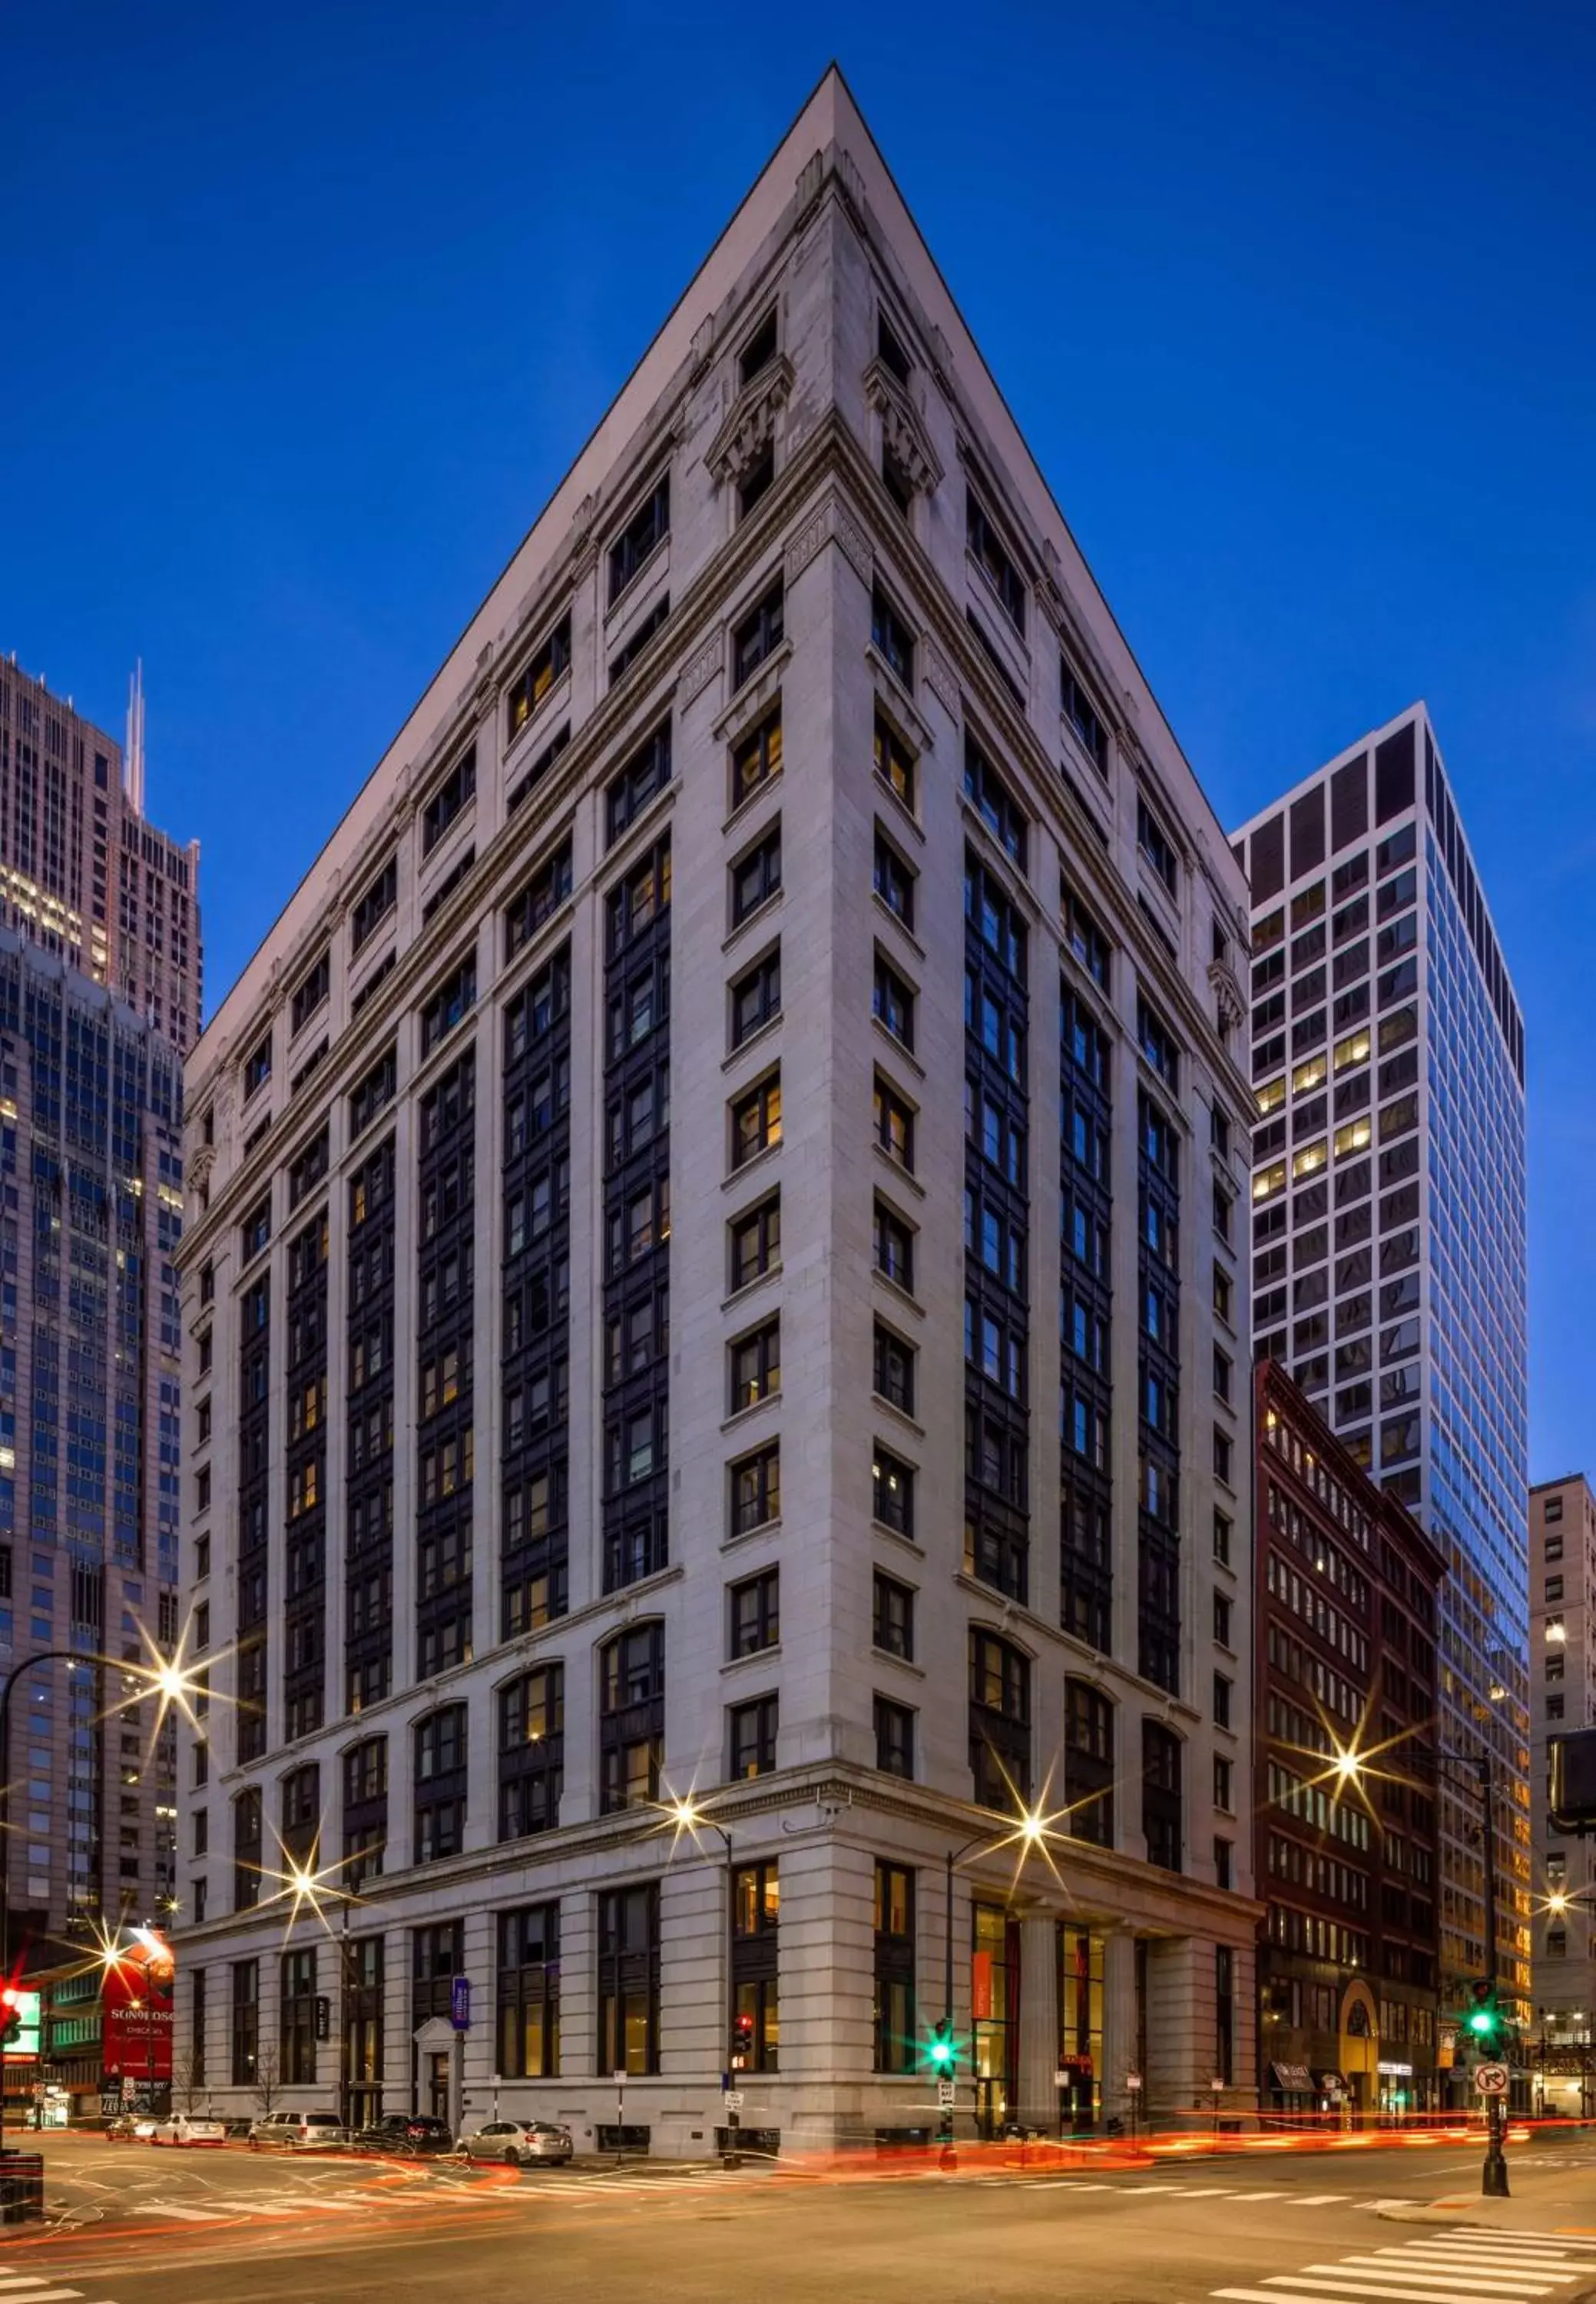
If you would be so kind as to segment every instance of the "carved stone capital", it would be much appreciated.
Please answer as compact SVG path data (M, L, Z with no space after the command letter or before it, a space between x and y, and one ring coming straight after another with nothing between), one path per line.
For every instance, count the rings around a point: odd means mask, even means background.
M784 353L769 363L740 392L703 459L717 482L740 486L773 443L777 417L791 394L795 376L790 360Z
M1208 981L1216 999L1218 1020L1223 1029L1237 1029L1244 1022L1248 1011L1246 998L1240 982L1231 967L1225 961L1214 960L1209 964Z
M882 361L877 359L865 370L863 380L868 403L881 415L884 445L903 470L912 487L922 495L931 495L943 478L943 468L917 411Z

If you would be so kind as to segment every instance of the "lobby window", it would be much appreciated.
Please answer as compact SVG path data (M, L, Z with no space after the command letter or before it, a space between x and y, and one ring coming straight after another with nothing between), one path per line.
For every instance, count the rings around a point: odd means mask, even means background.
M914 1778L913 1749L914 1715L913 1709L879 1695L874 1698L873 1715L876 1745L876 1766L882 1773L907 1780Z
M307 1948L281 1954L279 2029L281 2080L287 2086L310 2085L316 2081L316 2012L317 1956L314 1949Z
M782 1138L781 1082L779 1072L772 1073L731 1105L732 1169L739 1169L758 1155L779 1144Z
M772 1772L777 1765L778 1698L772 1693L728 1708L728 1781L749 1779Z
M421 817L423 856L428 855L475 798L477 768L476 748L473 742L422 807Z
M734 1462L730 1468L730 1532L733 1537L743 1536L779 1520L781 1508L779 1443L773 1443Z
M911 813L915 810L917 784L915 756L878 711L874 725L874 766L876 774Z
M915 1475L913 1468L879 1445L873 1450L871 1470L873 1518L897 1534L913 1538L914 1532L914 1491Z
M871 606L871 640L891 672L908 689L913 688L913 641L911 631L879 584L873 589Z
M539 2079L559 2074L559 1999L560 1954L558 1904L551 1902L497 1914L497 2070L505 2079Z
M785 633L784 587L779 580L733 631L733 690L740 689L783 643Z
M874 1573L872 1638L875 1648L909 1662L913 1660L914 1649L914 1594L913 1589L879 1571Z
M513 741L571 665L572 621L567 614L539 646L526 667L506 690L506 741Z
M915 1987L915 1878L910 1868L878 1859L875 1868L873 1946L874 2013L874 2068L883 2073L911 2073L916 2069L918 2046Z
M732 2003L731 2070L773 2072L779 2068L778 1976L779 1879L777 1864L773 1860L738 1868L730 1878Z
M614 606L661 541L668 535L670 527L670 496L668 474L659 479L649 495L644 498L608 551L607 604Z
M659 1928L659 1892L657 1883L601 1893L598 1900L598 2070L606 2074L623 2071L629 2076L644 2076L658 2070Z
M253 2087L256 2081L259 2049L259 1962L254 1958L233 1964L231 1971L231 2082L235 2087Z
M729 1632L728 1648L732 1660L768 1650L780 1643L779 1571L772 1567L728 1588Z

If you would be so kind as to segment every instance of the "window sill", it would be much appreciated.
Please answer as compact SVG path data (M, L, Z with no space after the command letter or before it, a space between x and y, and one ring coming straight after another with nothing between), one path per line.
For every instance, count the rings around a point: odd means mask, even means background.
M923 1681L927 1676L926 1669L917 1664L908 1658L872 1642L871 1654L873 1658L888 1664Z
M925 1317L923 1309L907 1290L872 1263L871 1268L874 1280L882 1288L886 1290L893 1300L913 1312L918 1319Z
M723 1420L719 1427L723 1435L739 1434L751 1420L758 1419L767 1411L780 1405L782 1394L778 1388L740 1410L734 1410Z
M866 662L885 682L886 707L889 717L897 716L916 753L925 753L931 749L931 735L915 704L913 685L904 682L871 640L868 640L864 650Z
M883 796L904 826L923 846L927 835L913 809L873 765L871 772L878 794Z
M872 1406L884 1411L906 1431L923 1442L926 1436L925 1427L916 1420L911 1412L899 1407L885 1395L872 1388L870 1398Z
M763 1164L771 1163L781 1152L783 1139L779 1139L746 1157L723 1178L723 1190L728 1190L738 1184Z
M777 1033L783 1021L783 1011L778 1011L748 1034L722 1061L722 1072L729 1072L752 1050L759 1050Z
M602 623L604 656L607 659L615 631L625 623L629 614L643 597L650 579L667 569L672 532L668 528L604 610ZM607 553L605 554L607 580Z
M873 1533L888 1539L893 1543L903 1546L922 1560L925 1556L924 1547L913 1536L907 1535L872 1515L870 1525Z
M723 1538L720 1548L725 1551L751 1544L758 1538L781 1535L783 1524L781 1518L778 1516L744 1530L736 1532Z
M762 717L779 691L780 675L794 655L794 643L785 638L747 674L745 681L733 690L729 704L711 724L711 733L717 741L734 743Z
M739 1673L751 1666L767 1666L781 1660L782 1651L781 1645L779 1641L770 1645L726 1660L718 1667L722 1675Z
M872 1013L870 1021L874 1031L900 1061L907 1064L922 1081L926 1079L925 1068L910 1047L888 1029L879 1017Z
M741 830L751 817L760 800L774 791L779 791L785 778L785 766L761 780L734 806L723 822L723 834L729 834Z
M721 1300L722 1313L730 1311L743 1305L760 1291L780 1278L783 1268L782 1262L778 1259Z
M871 902L876 911L885 921L888 922L922 964L926 959L925 948L910 927L884 900L877 889L872 888Z
M722 944L723 955L729 955L737 944L743 941L751 929L767 921L780 911L785 889L778 887L734 926Z
M894 1180L904 1185L922 1200L927 1197L926 1189L907 1169L883 1148L879 1140L872 1139L872 1149L876 1158L885 1168Z

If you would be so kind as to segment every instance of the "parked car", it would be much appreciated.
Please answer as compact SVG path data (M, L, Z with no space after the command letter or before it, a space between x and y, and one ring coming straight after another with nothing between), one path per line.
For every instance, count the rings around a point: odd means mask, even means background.
M221 2147L226 2140L225 2124L218 2119L181 2113L174 2113L155 2122L150 2139L151 2145Z
M463 2139L462 2147L469 2159L501 2162L507 2165L569 2163L574 2149L569 2127L540 2121L499 2120L486 2123Z
M346 2140L344 2129L335 2113L275 2110L254 2122L249 2130L249 2143L256 2149L267 2145L299 2148L340 2145Z
M395 2113L387 2114L358 2132L353 2140L359 2149L416 2156L454 2151L453 2134L446 2121L428 2115Z
M157 2123L154 2115L128 2113L115 2117L108 2124L106 2130L106 2140L126 2142L149 2142Z

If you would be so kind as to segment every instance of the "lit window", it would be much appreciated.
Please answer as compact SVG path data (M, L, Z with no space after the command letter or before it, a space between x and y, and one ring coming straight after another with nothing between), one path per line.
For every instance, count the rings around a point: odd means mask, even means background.
M1338 1158L1366 1148L1371 1141L1371 1123L1366 1115L1344 1126L1337 1131L1334 1140L1335 1154Z
M1295 1069L1291 1079L1294 1092L1303 1093L1320 1086L1327 1078L1327 1065L1323 1055L1319 1055L1305 1062Z
M1256 1173L1252 1181L1252 1199L1255 1203L1269 1199L1285 1188L1286 1178L1286 1164L1281 1161Z
M1365 1029L1355 1031L1336 1043L1333 1053L1335 1070L1339 1072L1367 1061L1371 1054L1371 1040L1369 1031Z
M1298 1179L1316 1173L1326 1165L1328 1157L1328 1143L1326 1139L1320 1139L1304 1148L1295 1155L1292 1164L1293 1179Z
M1286 1083L1283 1076L1261 1087L1257 1091L1257 1105L1260 1116L1265 1116L1277 1109L1286 1101Z

